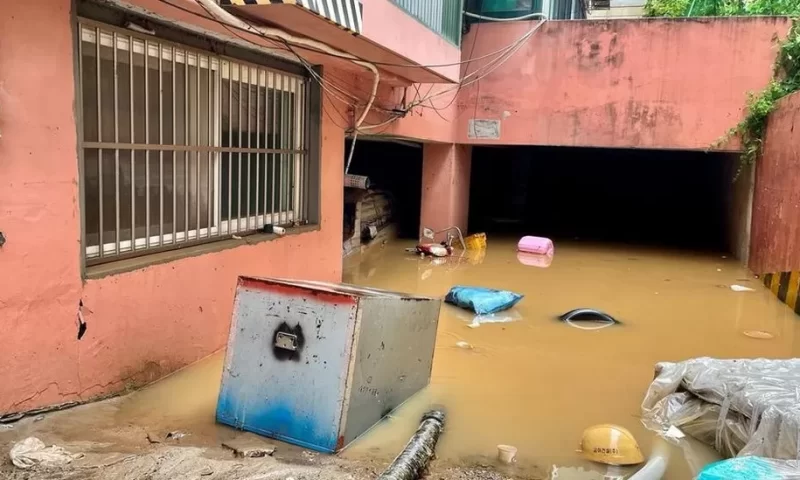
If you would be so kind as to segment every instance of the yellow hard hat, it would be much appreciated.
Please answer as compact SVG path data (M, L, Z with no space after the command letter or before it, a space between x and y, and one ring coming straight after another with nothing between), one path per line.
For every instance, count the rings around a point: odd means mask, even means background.
M628 429L615 425L603 424L590 427L584 431L581 442L580 451L585 458L591 461L611 465L633 465L642 463L644 459L638 444L633 435Z

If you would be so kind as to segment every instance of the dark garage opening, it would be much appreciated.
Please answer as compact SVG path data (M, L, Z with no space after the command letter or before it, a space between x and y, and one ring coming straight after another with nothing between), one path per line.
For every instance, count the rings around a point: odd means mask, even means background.
M422 182L422 145L404 141L390 140L363 139L359 136L349 170L350 174L370 177L371 191L388 200L391 211L390 221L396 228L397 236L401 238L417 238L419 234ZM348 209L354 209L353 203L347 200L354 197L354 189L346 189L345 214L345 237L348 232ZM366 212L362 212L362 219L375 213L370 210L374 201L364 205ZM346 154L349 154L352 143L349 139L346 143Z
M546 236L558 240L581 240L672 247L697 250L732 251L728 240L733 181L737 159L733 154L682 151L548 147L478 147L473 152L470 200L470 232L483 231L497 234Z

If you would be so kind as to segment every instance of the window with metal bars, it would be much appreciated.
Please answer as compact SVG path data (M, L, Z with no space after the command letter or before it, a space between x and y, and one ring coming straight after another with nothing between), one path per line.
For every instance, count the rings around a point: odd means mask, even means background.
M87 265L164 249L177 248L255 231L266 225L298 225L308 220L309 159L306 144L308 81L303 77L223 57L83 20L79 25L79 65L84 246Z

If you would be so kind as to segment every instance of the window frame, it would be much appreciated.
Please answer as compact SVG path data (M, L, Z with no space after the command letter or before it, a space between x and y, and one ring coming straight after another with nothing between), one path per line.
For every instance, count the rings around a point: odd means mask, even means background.
M267 64L214 53L194 46L188 42L175 41L158 35L149 35L78 15L76 19L76 73L78 145L81 205L81 258L85 266L91 266L229 239L236 236L256 233L265 224L293 224L297 226L318 221L318 206L313 205L314 200L319 198L319 179L318 142L312 134L319 132L319 115L313 115L313 104L318 94L308 75L302 75ZM134 54L143 55L147 48L147 59L171 62L176 57L172 65L180 64L207 70L213 102L207 106L208 113L210 145L191 144L190 138L185 138L184 145L177 144L174 135L172 144L165 144L161 138L156 142L137 143L131 136L129 145L120 143L117 134L112 142L105 141L100 120L98 124L97 142L88 142L84 140L83 55L84 42L86 38L99 51L101 46L111 47L115 54L113 61L115 76L117 69L117 52L128 54L132 42ZM164 179L160 175L161 189L158 199L162 202L159 233L140 236L138 223L133 216L130 227L131 233L126 240L120 239L119 214L119 195L115 202L117 223L113 241L109 242L102 237L109 229L98 228L98 242L91 246L87 240L88 232L85 222L87 213L85 185L87 181L84 155L89 148L98 150L98 164L103 162L103 149L115 152L117 163L115 175L119 176L119 151L131 152L131 162L135 162L134 151L158 152L155 158L167 158L165 152L184 152L197 156L196 164L197 190L195 204L200 202L200 164L208 159L208 165L213 167L213 200L208 202L207 213L210 222L203 228L199 223L189 230L189 217L184 217L184 231L164 232ZM267 100L270 91L289 93L292 131L286 134L287 127L281 122L279 135L289 148L267 148L267 124L264 125L264 148L222 146L223 122L222 83L228 80L228 92L241 75L246 79L239 83L248 87L256 86L258 101L263 98L265 119L268 115ZM247 203L247 215L240 214L234 219L230 213L223 219L222 158L226 152L229 157L248 155L247 184L241 178L237 181L241 186L237 203ZM264 210L259 214L259 201L256 197L256 212L250 212L250 200L243 201L241 194L246 187L250 198L250 154L255 154L259 170L264 156ZM287 165L292 175L285 177L288 195L283 194L283 172L279 183L281 202L286 199L286 208L275 210L275 160L280 161L281 171ZM266 177L271 154L273 169L272 212L267 212ZM116 109L120 103L117 96L114 101L115 131L119 118ZM101 200L96 207L102 220L104 209ZM149 233L151 223L148 206L148 218L145 227ZM104 181L103 174L98 171L98 180L101 185ZM212 182L207 173L209 192L212 193ZM243 98L236 101L239 109L243 108ZM233 209L228 189L228 210ZM256 119L260 118L260 107L256 106ZM245 132L242 126L237 125L240 135ZM149 102L146 92L142 97L143 102ZM264 97L260 96L260 88L264 88ZM267 62L273 59L262 54ZM251 106L248 102L246 107L249 114ZM177 74L173 69L173 84ZM159 116L163 121L163 112L159 110ZM145 155L149 165L150 153ZM100 37L99 45L96 39L99 31ZM159 125L159 129L172 127ZM238 72L248 71L246 76ZM117 194L120 188L117 178ZM173 224L178 222L173 215ZM260 178L256 182L257 190Z

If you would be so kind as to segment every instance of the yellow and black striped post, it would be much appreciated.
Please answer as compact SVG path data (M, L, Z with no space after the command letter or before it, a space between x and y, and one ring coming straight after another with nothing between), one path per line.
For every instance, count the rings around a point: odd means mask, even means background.
M763 278L764 285L768 287L779 299L790 307L798 314L800 314L800 303L798 303L798 291L800 287L800 272L794 271L792 272L782 272L765 274Z

